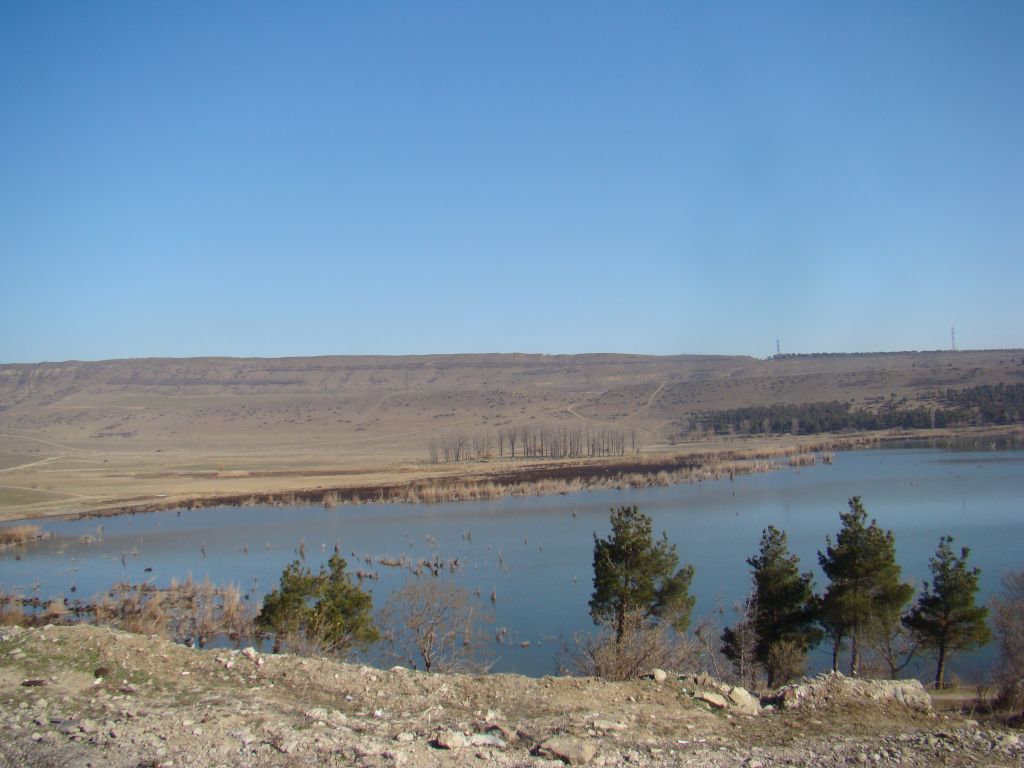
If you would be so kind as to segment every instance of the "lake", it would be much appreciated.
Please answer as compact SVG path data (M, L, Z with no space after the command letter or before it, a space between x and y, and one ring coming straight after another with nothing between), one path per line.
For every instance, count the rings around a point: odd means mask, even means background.
M853 495L861 496L870 517L893 531L904 576L919 587L941 535L952 534L955 547L971 547L971 563L982 568L982 601L998 591L1003 573L1024 567L1024 450L952 450L944 448L900 448L836 452L832 463L686 485L428 505L384 504L334 507L230 507L70 521L35 521L54 536L21 550L21 561L9 550L0 554L0 589L47 598L59 594L87 597L108 589L115 581L152 581L161 587L188 577L235 584L257 601L277 583L282 569L304 549L307 563L315 570L338 545L352 569L375 571L380 580L365 580L379 610L391 592L411 577L407 569L379 566L378 558L458 558L461 566L451 577L476 594L481 606L491 610L490 594L495 594L493 631L508 628L507 640L491 647L498 659L492 669L538 675L554 673L562 639L594 628L588 614L593 534L608 535L610 507L636 503L677 546L681 562L694 563L695 620L724 608L724 624L736 620L731 607L749 591L750 575L744 559L756 553L762 529L771 524L788 532L791 551L800 556L802 569L815 571L818 591L825 585L815 557L839 528L838 513ZM952 670L969 680L984 673L994 653L991 649L953 660ZM830 650L823 647L811 654L812 668L823 669L830 663ZM100 539L92 544L79 541L85 535Z

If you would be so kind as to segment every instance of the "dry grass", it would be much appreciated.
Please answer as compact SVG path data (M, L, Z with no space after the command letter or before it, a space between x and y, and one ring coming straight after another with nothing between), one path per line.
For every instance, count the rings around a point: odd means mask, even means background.
M37 525L18 525L16 526L0 527L0 548L22 545L45 537L45 535Z
M487 498L508 493L533 493L547 485L552 493L573 489L546 482L520 489L489 487L485 475L505 461L464 462L453 466L427 465L430 440L454 432L495 435L519 423L552 430L619 431L630 435L627 456L634 463L656 463L684 448L689 455L719 454L719 461L774 460L780 449L806 451L815 441L800 438L718 439L671 447L667 440L693 412L773 403L842 400L860 405L895 395L915 400L937 390L1019 380L1022 352L997 351L792 358L766 361L740 357L699 357L475 355L396 358L296 358L284 360L136 360L46 365L0 365L0 440L5 490L0 490L0 519L205 504L218 499L330 504L388 498L393 488L421 501ZM654 470L651 484L671 481ZM819 438L820 451L835 450ZM518 458L512 466L529 467Z
M614 633L607 631L594 635L576 635L571 646L564 650L567 663L563 663L564 671L578 675L616 681L632 680L651 673L651 669L658 668L671 672L695 672L701 669L704 651L694 638L681 636L664 626L643 624L626 630L620 642L616 642Z
M13 625L22 626L28 624L28 618L24 610L24 600L20 595L0 591L0 626L8 626Z
M108 593L96 597L91 603L75 606L75 619L90 620L99 625L109 625L139 634L154 635L202 647L216 636L226 636L237 644L254 636L253 611L243 600L241 593L235 585L215 586L208 579L196 584L190 577L183 583L172 582L168 588L158 588L150 584L117 583Z

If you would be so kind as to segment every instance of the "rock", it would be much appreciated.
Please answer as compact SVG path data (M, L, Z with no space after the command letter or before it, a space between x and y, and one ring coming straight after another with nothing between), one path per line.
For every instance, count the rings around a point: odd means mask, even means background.
M508 745L500 738L491 734L482 734L478 733L471 736L469 740L469 744L476 747L493 747L503 749Z
M395 736L395 741L402 742L411 742L415 739L415 735L410 732L401 732Z
M701 691L696 696L697 699L704 702L717 709L725 709L728 705L726 699L721 695L717 693L706 691Z
M82 733L89 734L95 732L97 729L97 724L93 720L87 719L82 719L79 724L79 728Z
M593 721L593 726L596 730L605 731L622 731L626 730L628 726L623 723L600 719Z
M488 733L497 736L506 742L511 742L516 740L517 734L509 728L497 722L495 722L489 718L480 730L484 733ZM488 714L493 714L489 712Z
M664 683L667 679L667 673L662 669L658 668L654 668L651 674L656 683Z
M569 765L585 765L593 759L596 753L596 747L589 741L572 737L560 736L550 738L539 745L535 751L539 756L556 758Z
M256 660L258 656L257 652L252 646L247 647L241 652L244 657L252 661Z
M449 729L445 729L438 732L432 741L433 745L439 748L450 750L455 750L466 746L467 741L464 735L460 732Z
M728 695L728 699L731 706L732 710L747 715L756 716L761 713L760 701L742 687L737 686L731 689Z

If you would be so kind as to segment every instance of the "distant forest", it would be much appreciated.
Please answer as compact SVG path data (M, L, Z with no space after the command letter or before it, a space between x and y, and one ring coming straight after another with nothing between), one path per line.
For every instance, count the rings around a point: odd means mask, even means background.
M923 397L933 404L909 406L906 399L884 401L876 408L853 408L850 403L837 401L813 403L758 406L712 411L696 414L689 419L687 430L676 435L677 440L687 438L687 433L740 434L785 434L806 435L830 432L880 430L892 428L917 429L1018 423L1024 421L1024 384L997 384L933 393Z

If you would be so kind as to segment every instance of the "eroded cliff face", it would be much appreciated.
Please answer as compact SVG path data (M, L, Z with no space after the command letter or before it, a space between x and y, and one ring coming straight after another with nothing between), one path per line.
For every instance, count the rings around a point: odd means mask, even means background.
M933 712L921 687L823 676L791 690L760 711L743 689L730 689L709 678L656 673L647 679L622 684L583 678L527 678L511 675L463 676L392 670L244 650L192 650L157 638L86 626L0 629L0 765L67 766L298 766L302 765L455 766L478 763L500 766L550 766L568 764L657 766L888 765L913 766L1019 765L1024 753L1015 734Z

